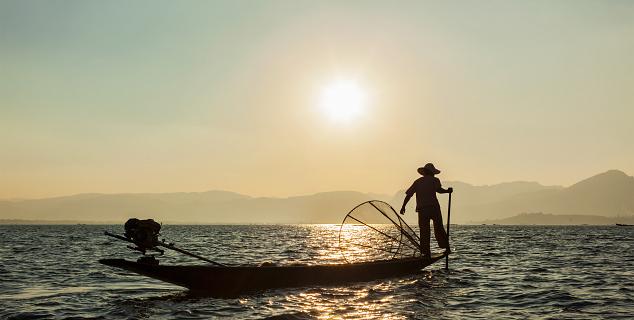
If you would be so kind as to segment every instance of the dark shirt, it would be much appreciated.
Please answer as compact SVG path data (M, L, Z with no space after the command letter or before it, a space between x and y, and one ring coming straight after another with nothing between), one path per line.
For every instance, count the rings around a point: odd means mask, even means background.
M433 176L423 176L414 181L414 182L410 188L406 192L407 195L411 196L415 193L417 202L416 211L421 211L424 206L428 206L433 205L437 206L439 205L437 197L436 192L443 190L439 179Z

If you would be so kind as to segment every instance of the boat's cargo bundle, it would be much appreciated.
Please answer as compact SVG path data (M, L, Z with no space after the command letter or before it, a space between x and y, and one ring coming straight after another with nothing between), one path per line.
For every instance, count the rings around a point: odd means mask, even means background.
M129 239L137 246L139 251L149 250L155 248L159 242L158 236L161 228L161 225L152 219L141 220L136 218L131 218L125 223L124 227L125 233L124 232L125 237Z

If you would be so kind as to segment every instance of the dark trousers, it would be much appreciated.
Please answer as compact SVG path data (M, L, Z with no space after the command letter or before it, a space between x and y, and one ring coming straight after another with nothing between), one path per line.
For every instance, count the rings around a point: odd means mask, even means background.
M420 231L421 249L421 253L424 255L431 256L430 245L430 220L433 221L435 238L440 248L448 248L448 241L445 229L444 229L440 206L438 205L431 205L427 206L424 206L418 210L418 218Z

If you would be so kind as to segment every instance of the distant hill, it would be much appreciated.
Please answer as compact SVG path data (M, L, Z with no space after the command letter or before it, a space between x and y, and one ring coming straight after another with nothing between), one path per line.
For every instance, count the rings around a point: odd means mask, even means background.
M518 181L516 182L509 182L492 185L476 186L467 183L459 182L443 182L447 187L451 186L456 190L460 190L459 198L456 199L466 204L475 205L486 204L496 202L506 198L513 197L522 194L552 190L560 190L564 188L560 186L545 186L535 182L528 182Z
M404 190L392 195L382 195L349 191L337 191L283 198L254 197L226 191L207 191L209 192L137 194L84 194L62 197L28 200L10 200L0 201L0 219L17 219L21 220L103 222L124 221L130 217L153 218L159 221L169 221L177 223L339 223L347 212L361 202L374 199L388 201L398 211L404 196ZM611 217L634 215L634 178L616 170L610 170L579 182L569 187L545 186L535 182L512 182L486 186L477 186L461 182L443 182L444 186L453 186L455 190L453 197L452 222L463 223L509 218L528 212L540 212L558 215L589 215ZM407 220L415 224L414 203L413 199L408 207ZM441 206L446 207L447 195L439 195Z
M586 179L566 188L560 188L546 189L518 194L485 204L476 204L462 203L458 206L459 210L470 217L466 220L476 221L488 219L498 219L529 212L539 212L563 215L592 215L612 217L621 216L626 216L634 214L634 177L628 176L623 171L611 170Z
M625 224L634 224L634 215L622 217L611 217L588 215L558 215L538 213L526 213L507 218L495 220L486 220L477 224L519 225L585 225L614 225L618 223Z
M501 184L476 186L471 184L458 181L442 181L443 187L453 187L456 192L456 201L461 204L466 205L479 205L491 203L499 201L503 199L521 194L547 190L559 190L564 188L560 186L545 186L535 182L526 182L522 181L499 183ZM396 193L392 199L393 203L402 203L405 191L405 188ZM439 199L444 196L439 195Z
M161 221L204 223L335 223L340 222L345 214L352 208L361 202L377 198L377 195L349 191L329 192L310 195L285 198L257 198L224 191L212 191L197 193L129 194L84 194L46 199L11 201L0 201L0 219L89 221L93 222L108 221L124 221L130 217L151 218Z

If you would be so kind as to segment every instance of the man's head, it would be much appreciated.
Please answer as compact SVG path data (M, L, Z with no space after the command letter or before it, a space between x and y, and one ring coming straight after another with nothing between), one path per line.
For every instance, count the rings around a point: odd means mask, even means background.
M418 173L424 176L432 176L436 174L439 174L441 171L435 168L435 166L431 163L427 163L426 165L417 169Z

